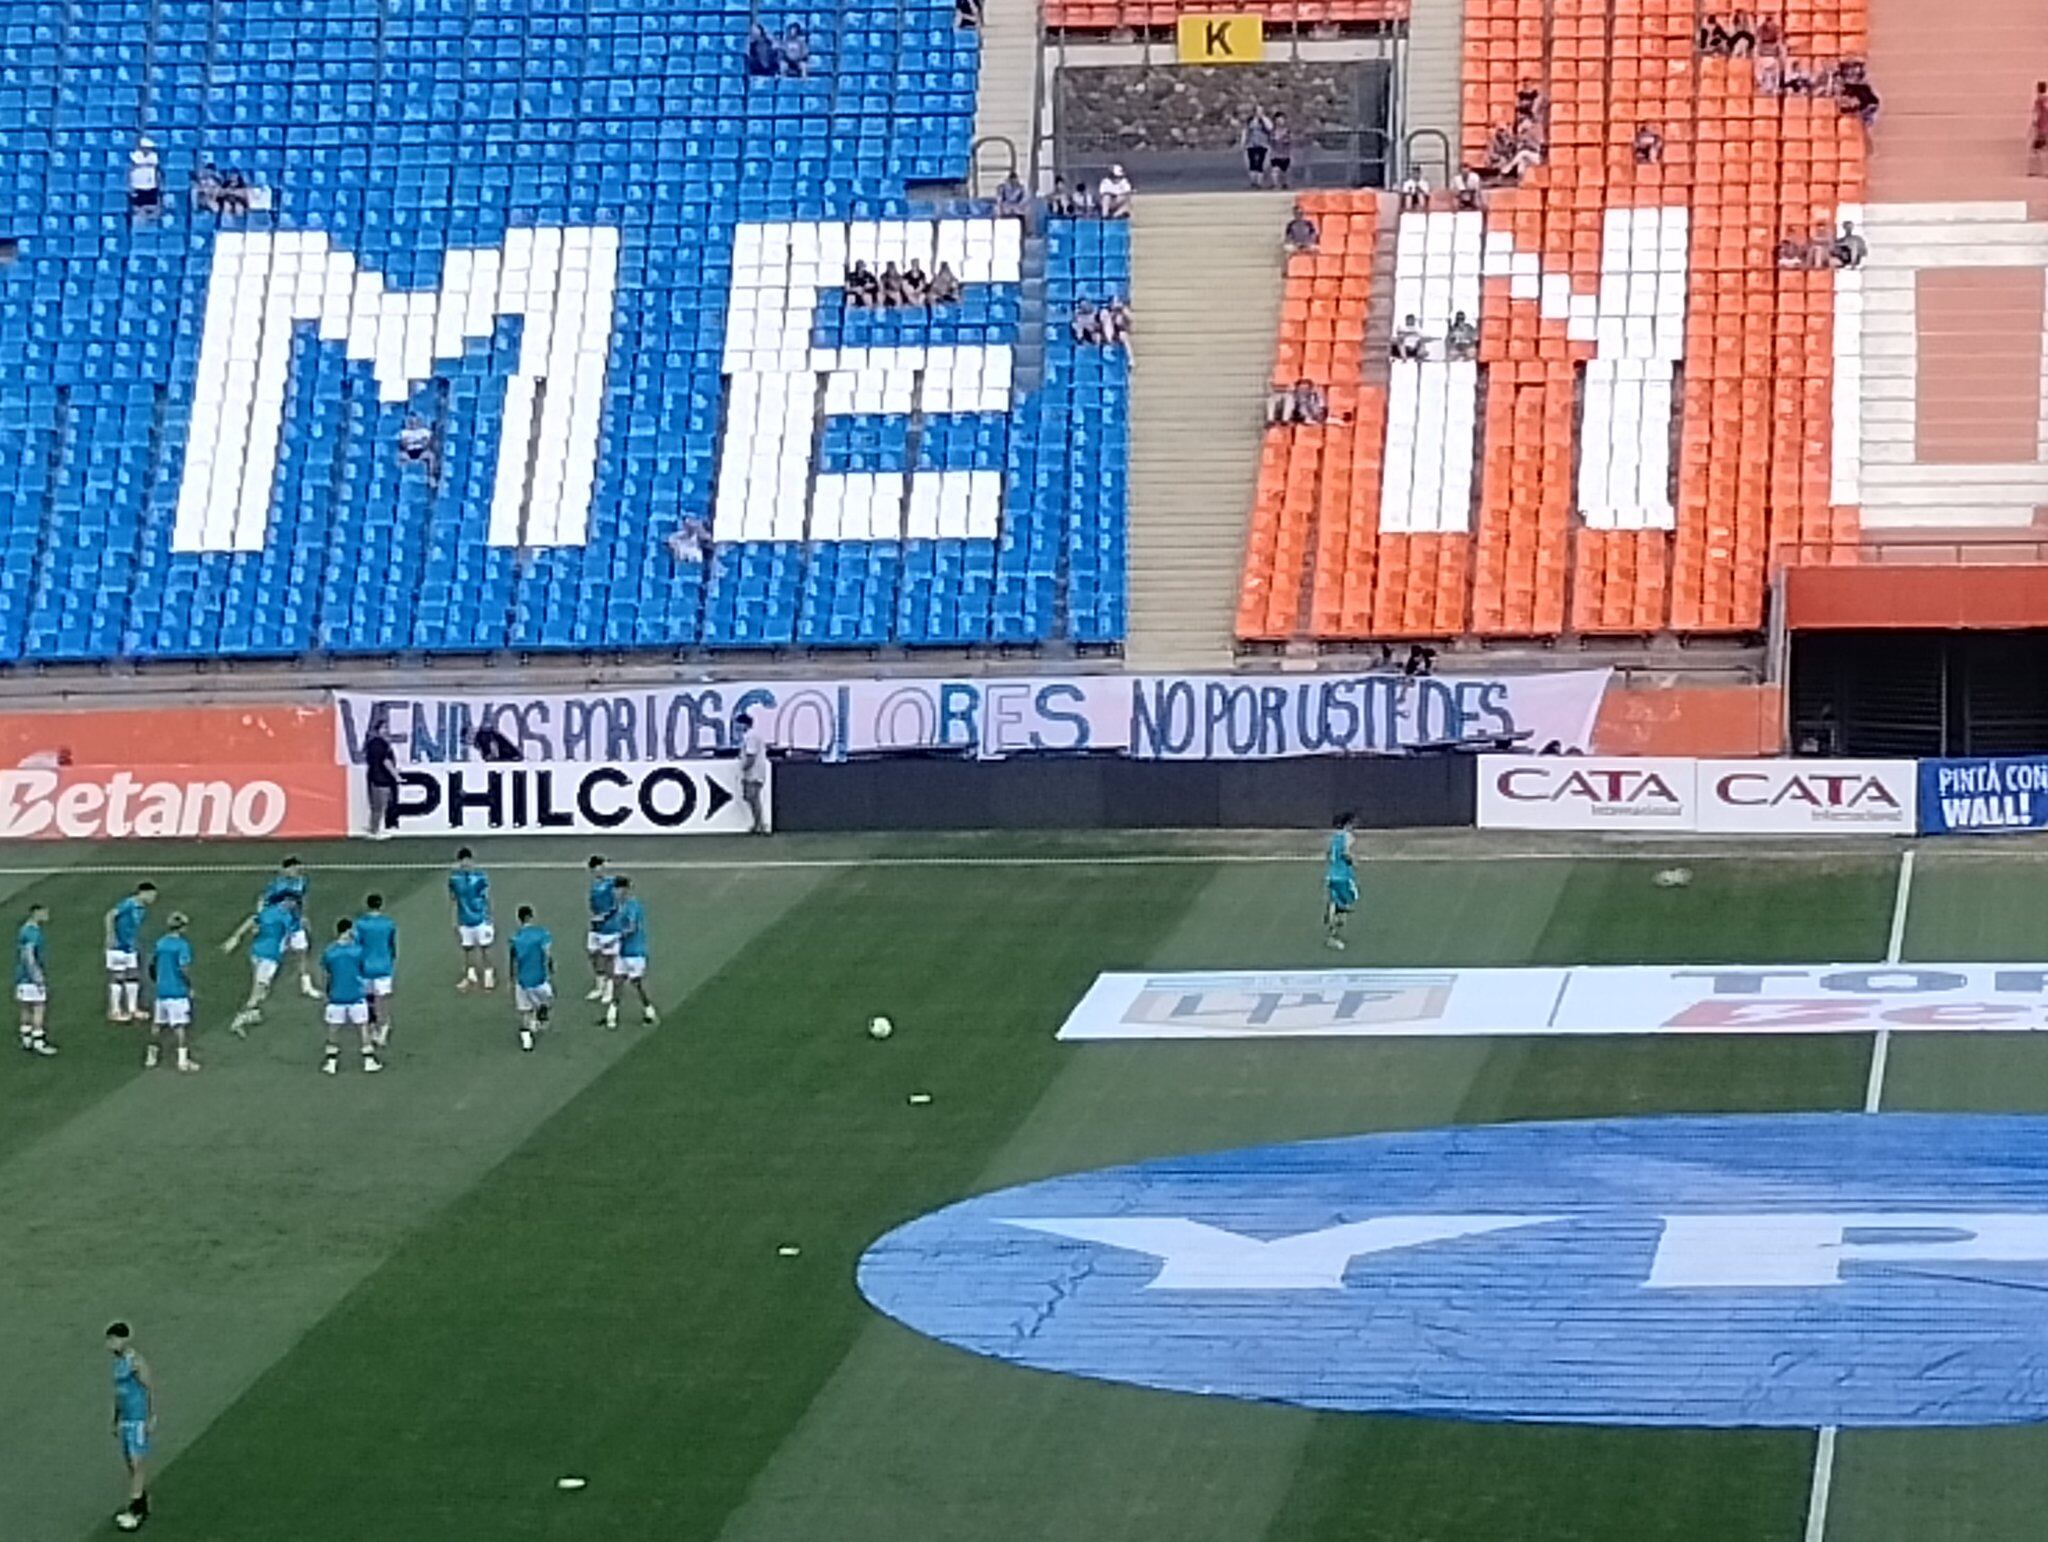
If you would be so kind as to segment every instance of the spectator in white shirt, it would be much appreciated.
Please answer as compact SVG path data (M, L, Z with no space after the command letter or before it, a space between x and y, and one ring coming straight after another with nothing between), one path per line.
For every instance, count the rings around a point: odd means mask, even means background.
M127 177L128 199L131 215L153 219L160 213L162 202L161 168L159 156L153 140L147 136L141 136L131 150Z
M1411 168L1401 181L1399 189L1399 206L1403 212L1427 210L1430 193L1429 183L1419 170Z
M1098 184L1098 205L1100 216L1106 219L1127 218L1130 213L1133 188L1121 165L1113 165Z
M735 719L735 726L740 730L739 757L742 795L751 815L751 834L766 835L771 832L765 808L765 791L768 778L768 749L765 736L750 714L743 713Z

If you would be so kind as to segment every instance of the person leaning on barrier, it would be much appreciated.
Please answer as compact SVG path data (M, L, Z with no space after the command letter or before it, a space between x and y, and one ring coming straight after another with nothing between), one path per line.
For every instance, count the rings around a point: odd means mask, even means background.
M388 720L384 712L379 711L370 718L362 748L362 752L371 836L381 839L391 832L397 791L399 786L395 752L387 736Z
M765 791L768 775L768 751L766 739L751 714L742 713L733 721L740 734L738 750L742 796L751 816L750 834L767 835L771 831L765 809Z

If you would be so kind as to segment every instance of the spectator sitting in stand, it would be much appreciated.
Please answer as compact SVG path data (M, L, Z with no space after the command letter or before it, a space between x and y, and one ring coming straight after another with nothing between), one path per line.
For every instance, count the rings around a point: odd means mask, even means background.
M1418 168L1411 166L1399 184L1399 207L1404 212L1424 211L1428 207L1430 191L1426 178Z
M221 203L222 181L219 172L211 161L202 163L193 175L193 199L195 206L203 212L216 214L220 213Z
M966 30L978 30L982 23L982 7L981 0L954 0L954 16L956 28Z
M905 277L894 261L886 263L879 280L880 301L883 308L897 308L908 304Z
M2048 82L2038 82L2031 111L2030 136L2028 175L2036 177L2048 175Z
M930 279L917 257L911 257L903 274L903 284L904 304L908 306L927 306L930 302Z
M1327 400L1322 389L1309 379L1303 378L1297 381L1293 389L1295 420L1300 423L1310 425L1320 425L1328 422L1328 409Z
M1810 96L1815 94L1815 83L1813 75L1800 60L1788 58L1782 70L1781 87L1783 94L1790 96Z
M1315 223L1309 219L1302 205L1297 202L1293 207L1292 214L1283 234L1284 247L1289 254L1316 252L1319 242L1319 232Z
M1782 59L1784 52L1784 36L1781 23L1775 16L1767 13L1758 18L1755 30L1755 41L1758 57L1770 56Z
M1663 139L1660 131L1652 124L1644 122L1639 125L1633 141L1633 151L1635 162L1639 165L1649 165L1661 162L1663 151Z
M1098 206L1101 217L1108 219L1129 218L1133 189L1121 164L1114 164L1100 181L1098 187Z
M787 25L780 45L781 63L781 72L784 76L802 78L807 76L810 51L806 30L801 23L793 21Z
M1459 211L1474 211L1481 208L1483 184L1479 172L1468 166L1461 169L1454 178L1452 184L1455 206Z
M219 212L223 215L244 215L249 212L254 201L254 192L243 173L235 169L222 174L218 196Z
M1122 346L1128 354L1131 348L1132 314L1127 304L1121 296L1112 296L1098 314L1098 325L1101 342L1106 346Z
M1831 243L1830 250L1833 266L1840 268L1856 269L1862 266L1868 252L1867 242L1857 231L1854 223L1844 221L1840 233Z
M949 263L941 261L931 276L929 291L929 303L934 306L954 305L960 303L963 297L961 282Z
M1070 333L1076 343L1084 345L1100 345L1104 340L1101 318L1097 309L1092 302L1084 298L1077 301L1070 318Z
M1013 168L997 188L995 194L996 213L1000 217L1024 218L1029 212L1029 198L1027 190Z
M1799 269L1811 266L1809 245L1788 233L1778 244L1776 251L1776 265L1782 269Z
M881 303L880 282L865 260L856 260L847 271L845 279L845 289L847 304L854 308L875 308Z
M1837 100L1842 112L1858 116L1867 134L1873 129L1879 113L1880 98L1868 82L1866 66L1860 60L1846 60L1839 66L1836 89Z
M707 523L696 515L682 519L680 526L667 537L665 544L674 561L686 565L702 565L708 554L710 543L710 531Z
M161 170L159 157L153 139L142 135L131 150L127 175L128 205L132 216L154 219L160 212L162 203Z
M1698 46L1701 53L1712 56L1726 55L1729 50L1729 33L1721 18L1712 12L1702 18L1698 31Z
M398 435L398 455L402 464L424 464L431 478L436 472L435 438L433 427L416 414L409 414Z
M774 77L780 72L780 60L774 41L763 25L757 22L750 27L745 52L746 74L755 77Z
M1517 182L1543 160L1544 143L1532 126L1515 137L1512 153L1502 169L1504 179Z
M1424 339L1417 317L1410 312L1393 332L1389 350L1390 358L1396 361L1421 361L1424 357Z
M1269 427L1290 425L1296 421L1295 395L1292 388L1275 385L1269 389L1265 410L1265 423Z
M1727 30L1729 57L1740 57L1754 53L1757 45L1757 33L1753 22L1746 11L1737 9L1733 14Z
M1055 176L1052 190L1047 199L1048 213L1055 217L1067 218L1076 216L1075 196L1062 176Z
M20 252L20 242L18 237L0 237L0 268L10 267L18 260Z
M1475 359L1478 345L1478 332L1463 310L1456 312L1446 332L1446 357L1453 361L1471 361Z
M1540 124L1542 105L1542 93L1533 82L1525 81L1518 88L1515 102L1514 129L1519 130L1525 127L1535 128Z

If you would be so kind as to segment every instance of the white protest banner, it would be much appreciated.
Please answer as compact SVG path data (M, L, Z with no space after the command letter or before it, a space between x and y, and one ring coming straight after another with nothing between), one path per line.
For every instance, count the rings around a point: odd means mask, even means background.
M1132 677L1131 755L1137 759L1264 759L1340 753L1396 753L1424 746L1484 739L1518 739L1533 750L1585 752L1590 747L1594 723L1610 677L1608 669L1494 677L1407 676L1396 673Z
M506 736L526 759L565 762L685 760L735 749L739 715L750 714L772 747L838 759L873 752L951 750L988 759L1028 751L1121 750L1129 743L1129 686L1122 676L1019 678L888 680L740 681L573 693L422 695L337 694L337 758L358 763L368 724L379 713L401 765L473 760L476 730L488 724Z
M620 763L551 762L480 763L401 768L391 833L401 836L477 836L495 834L745 834L752 820L742 795L737 759L692 762ZM372 834L366 784L351 777L349 828L356 835ZM772 780L763 790L764 814L772 793Z
M380 712L401 765L472 760L474 733L487 724L505 735L526 759L571 762L688 759L733 749L738 715L751 713L773 747L835 759L874 753L937 751L991 759L1022 753L1124 752L1137 759L1267 759L1322 754L1395 753L1439 743L1513 737L1538 748L1585 751L1610 672L1598 670L1495 678L1408 677L1397 674L1330 675L989 677L883 680L739 681L572 693L425 695L337 694L336 754L341 763L359 762L367 725Z

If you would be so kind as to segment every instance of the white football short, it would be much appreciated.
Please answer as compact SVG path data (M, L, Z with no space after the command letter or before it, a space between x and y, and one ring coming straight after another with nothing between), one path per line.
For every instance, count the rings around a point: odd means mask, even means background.
M638 980L645 977L648 959L644 956L629 956L621 955L616 958L614 972L619 979Z
M156 1025L166 1027L188 1027L192 1019L192 1005L189 998L172 998L158 997L154 1003L152 1020Z
M139 967L138 957L135 952L108 948L105 953L105 967L108 973L124 973L137 971Z
M592 930L586 934L586 953L593 955L611 956L617 954L620 946L620 938L616 935Z
M20 983L15 986L15 995L17 1002L25 1004L43 1003L47 998L47 991L45 985L29 983Z
M394 993L394 977L387 975L368 977L366 984L368 994L374 997L388 997Z
M325 1021L328 1026L365 1025L369 1022L368 1002L342 1004L329 1002L325 1009Z
M279 960L257 958L252 960L253 979L256 985L267 986L273 982L279 969Z
M544 984L533 987L514 986L515 1009L522 1013L532 1013L551 1006L553 1001L553 988L551 984Z
M290 951L300 953L309 952L310 942L307 930L302 926L290 934L286 944Z
M486 922L475 926L458 925L456 929L460 946L464 948L486 948L492 945L495 935L493 923Z

